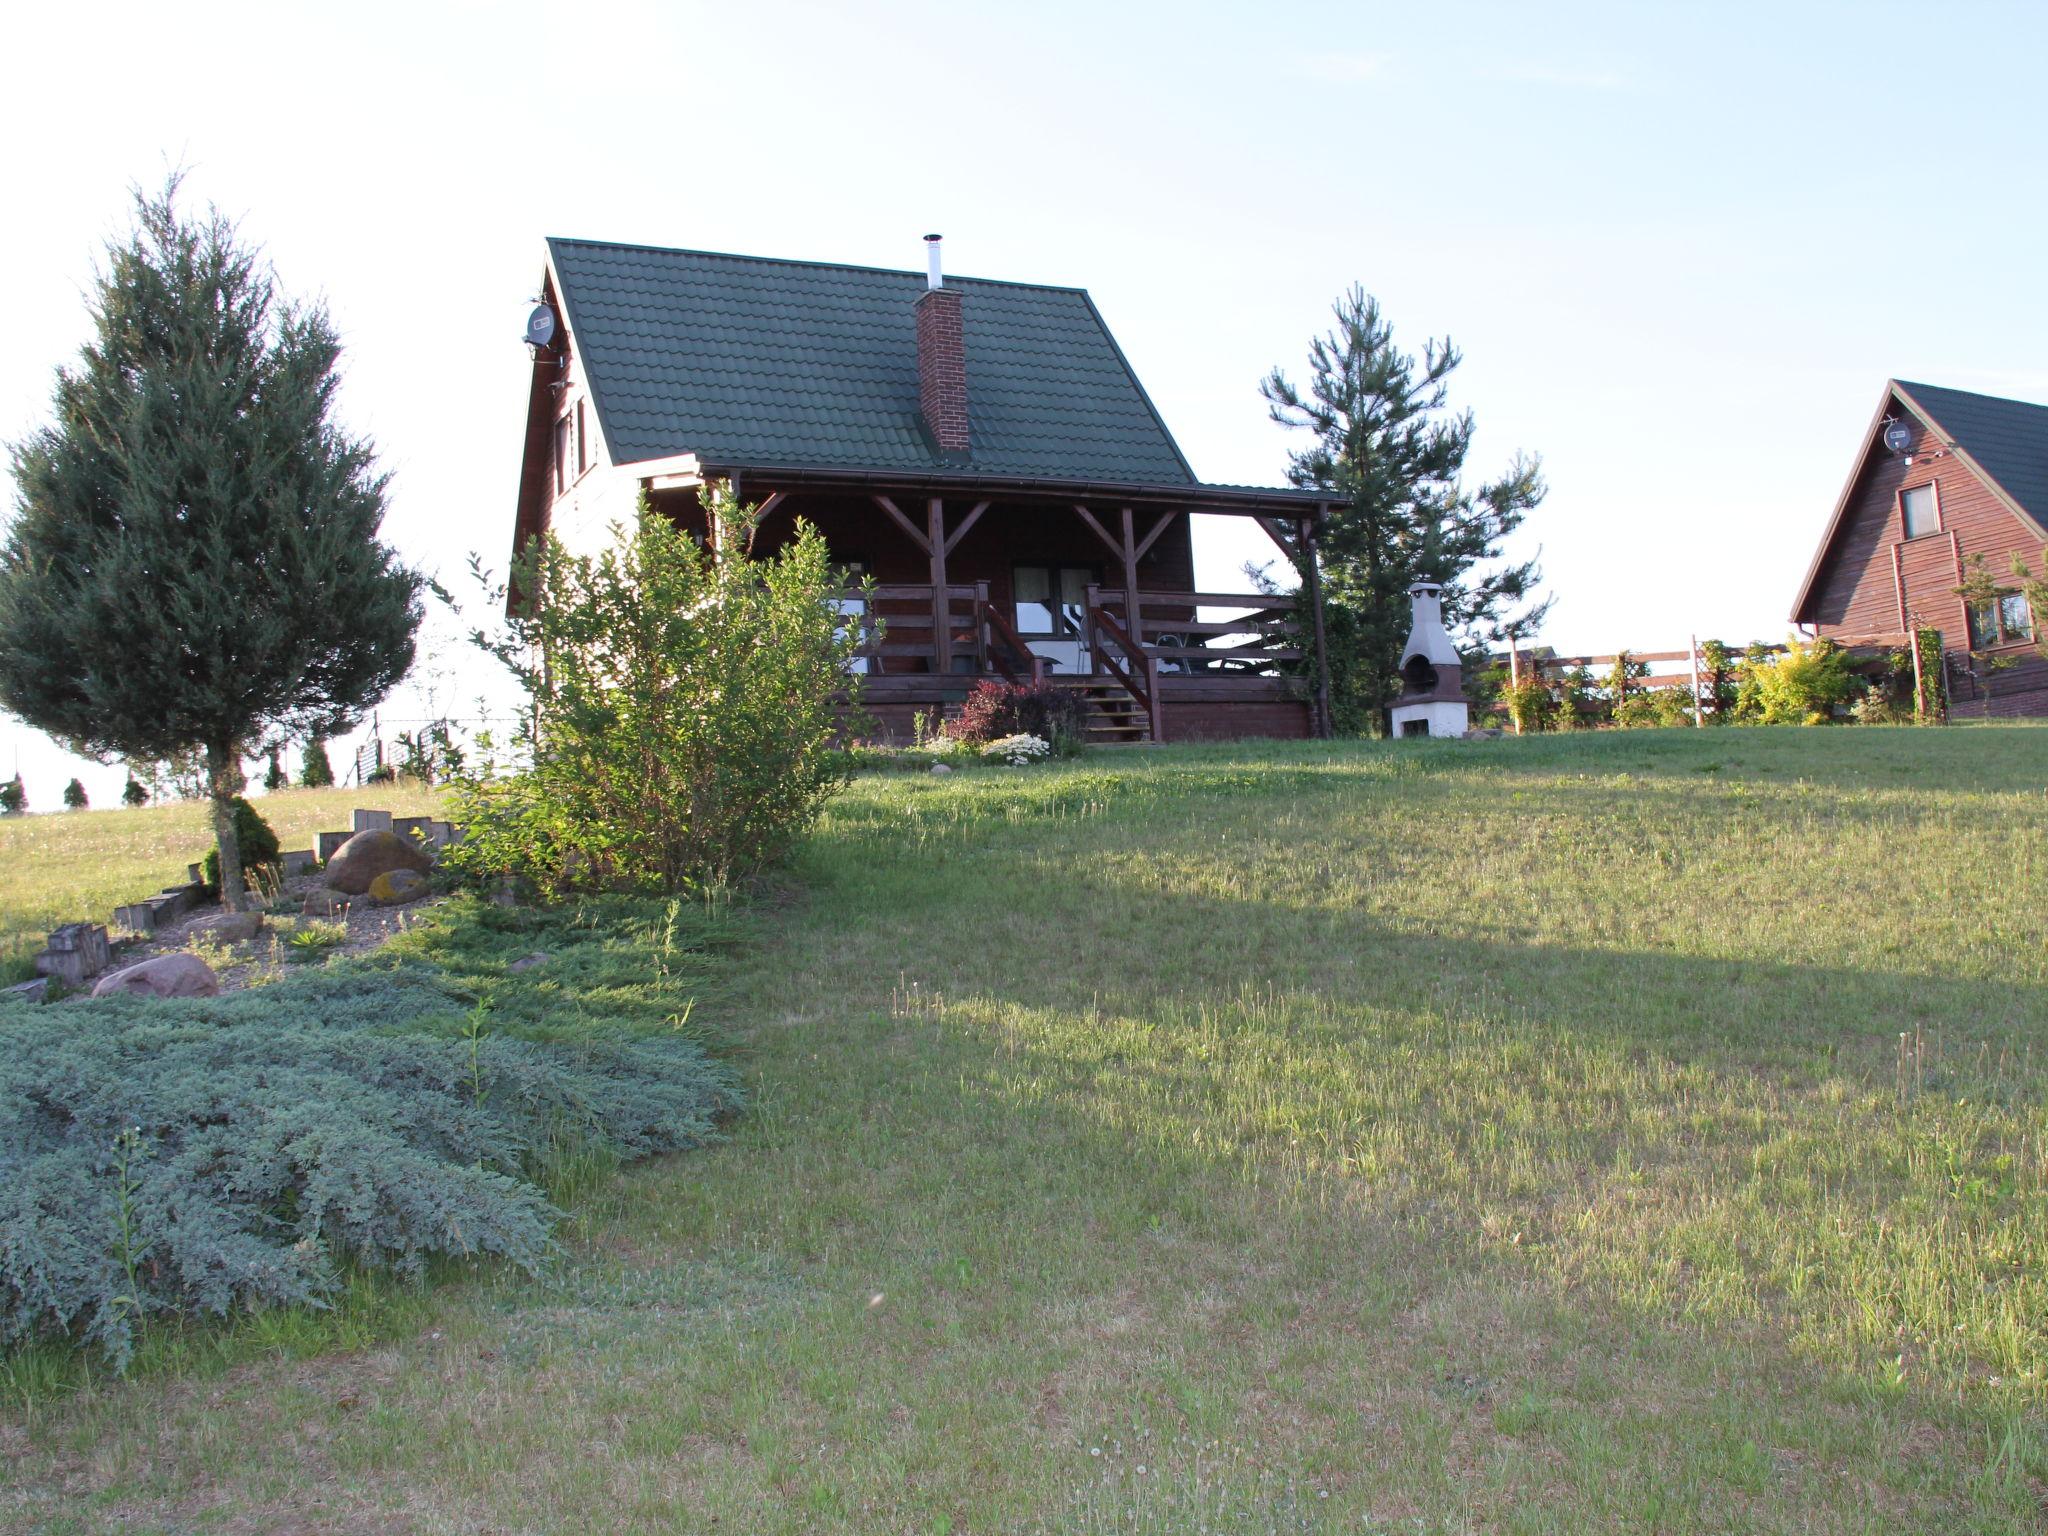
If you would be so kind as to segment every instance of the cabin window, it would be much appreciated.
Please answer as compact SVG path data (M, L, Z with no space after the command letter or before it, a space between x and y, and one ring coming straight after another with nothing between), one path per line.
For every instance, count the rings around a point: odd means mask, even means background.
M1939 532L1938 504L1935 487L1932 483L1906 489L1899 493L1905 539L1912 539Z
M1970 605L1969 614L1970 643L1973 650L1982 650L2001 645L2029 642L2034 636L2034 623L2030 604L2024 593L2004 593L1994 600Z
M555 463L555 488L558 496L565 491L572 479L571 462L572 417L565 415L555 423L554 455Z
M870 621L868 603L861 587L870 574L866 561L849 559L840 568L844 591L835 603L841 622L837 627L842 635L849 630L857 630L864 644L873 645L875 638ZM866 653L850 657L846 669L853 675L867 675L870 671L870 657Z
M1013 591L1017 629L1020 636L1072 638L1084 634L1086 627L1086 588L1097 579L1093 569L1044 565L1020 565L1013 569Z
M589 468L588 441L584 402L578 399L575 409L576 470L579 477Z
M1970 646L1973 650L1989 649L1998 643L1998 629L1997 604L1991 602L1971 603L1968 610Z
M2003 638L2010 643L2033 639L2034 629L2030 605L2025 594L2015 592L2002 595L1998 601L1999 627Z

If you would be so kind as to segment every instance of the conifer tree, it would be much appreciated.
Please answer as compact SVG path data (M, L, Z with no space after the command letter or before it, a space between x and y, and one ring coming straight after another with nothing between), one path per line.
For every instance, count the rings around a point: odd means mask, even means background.
M266 770L262 782L265 793L273 793L289 787L290 779L280 762L280 749L275 744L268 750Z
M82 810L88 808L89 803L87 793L80 779L74 776L66 786L63 792L63 802L68 810Z
M122 799L124 805L134 808L146 805L150 797L149 791L131 775L123 786Z
M299 783L302 787L312 788L331 787L335 782L333 770L323 738L313 737L307 740L302 750Z
M240 907L244 890L233 816L243 752L268 733L313 734L339 729L403 677L412 662L422 580L377 539L387 488L368 441L348 436L332 419L340 346L324 308L281 299L270 271L217 209L191 219L180 214L175 176L156 195L136 193L133 233L111 246L90 298L94 335L73 366L58 370L52 423L13 448L19 513L0 552L0 705L93 758L200 756L213 812L227 906Z
M12 816L26 814L27 800L24 785L18 771L11 780L0 785L0 815Z
M1420 359L1399 350L1376 300L1355 285L1334 307L1336 326L1311 342L1306 391L1275 368L1260 385L1273 421L1310 432L1312 441L1293 455L1288 477L1294 485L1335 493L1321 541L1332 718L1340 733L1377 729L1399 686L1399 661L1412 616L1406 589L1423 577L1443 584L1445 621L1475 643L1532 632L1548 602L1510 612L1529 598L1541 576L1534 560L1499 564L1503 542L1547 494L1536 456L1516 456L1502 476L1468 491L1462 478L1475 424L1469 411L1450 412L1447 381L1462 359L1449 339L1428 342Z

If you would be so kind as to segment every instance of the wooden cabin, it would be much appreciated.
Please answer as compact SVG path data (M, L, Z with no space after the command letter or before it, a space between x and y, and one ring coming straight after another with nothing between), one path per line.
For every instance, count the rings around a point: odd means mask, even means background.
M851 577L873 582L871 598L848 595L847 613L871 638L858 662L864 709L878 735L903 739L917 714L942 715L982 679L1043 680L1082 691L1097 740L1133 742L1326 735L1327 690L1308 661L1321 620L1318 581L1302 596L1196 589L1191 514L1249 518L1289 557L1314 548L1325 499L1313 492L1200 483L1084 290L945 276L931 236L925 273L560 239L549 240L540 303L529 325L532 381L513 548L550 529L572 549L592 547L629 518L640 495L687 528L705 529L699 488L723 478L760 511L756 553L789 539L799 517L818 528Z
M1893 380L1888 382L1793 607L1792 620L1809 631L1853 645L1903 646L1910 631L1927 627L1941 631L1953 714L1964 717L2048 715L2048 663L2036 647L2036 619L2011 573L2015 555L2041 575L2048 538L2048 406ZM1972 606L1958 593L1977 555L2002 589L1995 601ZM2011 662L1995 670L1985 658Z

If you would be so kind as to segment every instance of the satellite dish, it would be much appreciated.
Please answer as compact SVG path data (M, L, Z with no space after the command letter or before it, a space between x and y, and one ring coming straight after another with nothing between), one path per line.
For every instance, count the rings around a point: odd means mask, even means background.
M525 329L525 340L529 345L539 348L545 348L551 344L556 334L557 320L552 307L543 303L536 306L529 315Z
M1894 454L1904 454L1911 448L1912 435L1908 426L1903 421L1891 421L1886 424L1882 439L1885 447Z

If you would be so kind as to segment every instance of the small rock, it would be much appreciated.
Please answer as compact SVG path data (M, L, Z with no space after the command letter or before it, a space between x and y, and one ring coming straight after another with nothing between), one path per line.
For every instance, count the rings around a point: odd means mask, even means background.
M116 995L133 995L162 998L214 996L219 992L219 981L211 968L195 956L183 953L170 953L157 956L111 973L100 980L91 993L94 998Z
M28 1002L41 1003L48 1001L52 977L45 975L26 982L11 985L0 991L0 996Z
M226 912L194 921L189 931L194 934L204 933L224 943L243 942L253 939L260 933L264 925L264 917L261 911Z
M345 893L331 890L321 889L308 893L301 904L301 915L313 917L344 917L353 900Z
M930 772L935 775L942 775L949 774L953 771L949 764L937 763L932 765Z
M522 973L539 967L548 963L550 956L544 952L535 952L510 963L507 969L511 973Z
M1500 728L1472 728L1463 733L1463 739L1469 741L1498 739L1504 734Z
M366 894L377 876L394 871L403 870L423 875L431 868L431 858L417 844L386 830L369 830L356 833L334 853L327 866L324 881L328 888L353 895Z
M366 894L379 906L402 905L422 898L430 893L430 886L424 874L410 869L395 869L378 875L371 881Z

